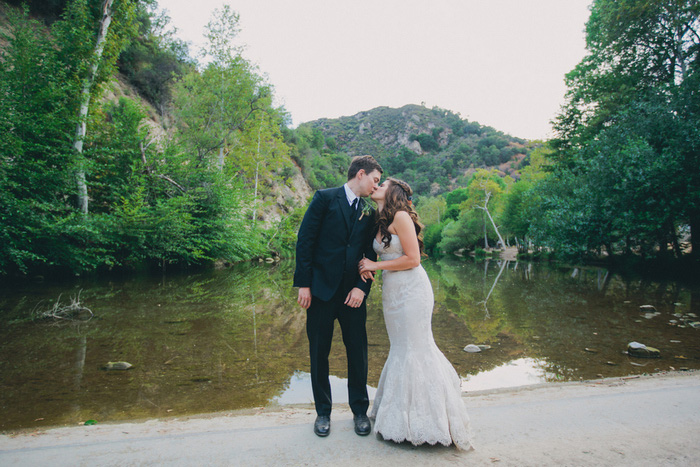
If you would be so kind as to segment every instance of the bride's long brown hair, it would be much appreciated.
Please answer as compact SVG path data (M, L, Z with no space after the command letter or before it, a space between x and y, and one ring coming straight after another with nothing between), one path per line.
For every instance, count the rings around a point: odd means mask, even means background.
M391 235L388 228L392 223L397 212L402 211L408 212L414 224L421 254L423 254L423 244L421 231L423 227L419 220L416 212L412 205L412 198L413 192L409 185L405 182L394 178L386 178L389 184L386 190L384 206L377 219L378 230L381 234L381 238L386 248L390 245Z

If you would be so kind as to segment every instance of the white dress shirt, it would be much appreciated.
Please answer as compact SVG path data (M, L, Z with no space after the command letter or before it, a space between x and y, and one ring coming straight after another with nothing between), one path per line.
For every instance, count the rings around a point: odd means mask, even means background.
M346 197L350 206L352 206L353 202L355 199L359 198L348 186L346 182L343 186L345 190ZM359 199L358 200L358 205L359 203Z

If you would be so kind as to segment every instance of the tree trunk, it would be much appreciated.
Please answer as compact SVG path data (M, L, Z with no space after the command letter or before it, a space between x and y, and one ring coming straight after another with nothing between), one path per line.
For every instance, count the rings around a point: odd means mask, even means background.
M481 209L485 212L489 219L499 239L501 245L501 249L505 249L505 243L488 209L488 204L491 194L490 192L487 192L485 202L483 207L477 205L477 208ZM486 228L484 225L485 238L486 240ZM487 247L488 249L488 244Z
M608 241L609 242L605 242L604 246L607 253L607 261L612 263L614 254L613 251L612 243Z
M505 243L494 221L487 208L485 206L485 211L488 217L491 222L498 237L501 245L501 249L505 249Z
M112 17L111 7L114 0L105 0L103 7L103 14L97 39L92 64L89 75L84 79L80 97L80 105L78 122L76 126L75 138L73 146L76 153L82 156L84 139L86 134L86 123L90 100L90 93L98 70L102 55L108 30ZM84 164L80 156L76 177L78 196L77 207L84 214L88 214L88 194Z
M689 218L690 232L691 254L694 259L700 257L700 212L691 212Z
M255 224L257 212L257 197L259 177L260 154L261 134L262 118L261 114L261 121L259 125L258 139L257 144L256 168L255 173L254 201L253 208L253 217L252 219L254 224Z
M218 162L218 167L219 171L223 172L225 162L224 153L224 149L222 145L219 149Z
M486 224L485 219L483 219L484 216L482 215L483 230L484 236L484 241L485 249L488 249L489 247L487 232L487 228Z
M682 253L678 239L678 235L675 230L675 228L674 227L671 233L671 239L674 253L676 258L681 258L683 254Z

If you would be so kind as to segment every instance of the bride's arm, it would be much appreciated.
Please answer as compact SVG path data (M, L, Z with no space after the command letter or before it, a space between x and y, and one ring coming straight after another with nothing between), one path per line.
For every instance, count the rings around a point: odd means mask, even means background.
M370 260L366 258L360 262L360 272L382 270L397 271L411 269L420 265L420 250L414 224L408 212L404 211L400 211L395 214L393 224L400 241L404 254L398 258L391 260L376 262Z

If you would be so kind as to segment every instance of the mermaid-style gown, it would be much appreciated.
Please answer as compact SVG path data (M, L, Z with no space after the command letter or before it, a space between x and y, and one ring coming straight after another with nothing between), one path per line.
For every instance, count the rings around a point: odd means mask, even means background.
M399 271L383 271L383 312L390 342L390 351L381 375L370 417L375 419L374 430L386 440L409 441L415 445L426 443L449 445L454 443L457 447L466 450L471 449L469 418L461 397L460 378L450 363L436 345L432 334L431 323L434 300L432 288L427 275L422 265L409 270ZM397 234L393 236L388 247L374 240L374 248L382 260L392 260L404 254Z

